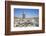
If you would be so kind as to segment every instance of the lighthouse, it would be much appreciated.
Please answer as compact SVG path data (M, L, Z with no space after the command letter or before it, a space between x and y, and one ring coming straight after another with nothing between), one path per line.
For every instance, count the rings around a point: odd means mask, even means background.
M25 13L23 12L22 17L24 20L25 16Z

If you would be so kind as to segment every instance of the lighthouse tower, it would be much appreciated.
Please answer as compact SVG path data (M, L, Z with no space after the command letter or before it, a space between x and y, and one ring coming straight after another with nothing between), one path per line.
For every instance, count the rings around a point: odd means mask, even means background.
M24 12L23 11L22 17L24 20L25 16Z

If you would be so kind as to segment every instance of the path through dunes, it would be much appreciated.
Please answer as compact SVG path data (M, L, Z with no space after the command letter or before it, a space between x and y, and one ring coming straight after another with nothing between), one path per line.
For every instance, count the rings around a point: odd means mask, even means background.
M39 20L38 22L39 18L35 17L36 18L27 18L23 19L19 18L14 18L14 23L15 25L13 26L18 27L31 27L34 26L32 27L37 26L38 28L39 24Z

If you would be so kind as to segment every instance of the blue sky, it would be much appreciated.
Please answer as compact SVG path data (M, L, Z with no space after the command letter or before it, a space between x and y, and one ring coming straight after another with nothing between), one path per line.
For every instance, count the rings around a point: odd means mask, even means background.
M39 16L39 9L28 9L18 8L14 8L14 16L18 17L22 17L23 11L24 13L26 18L30 18L34 16Z

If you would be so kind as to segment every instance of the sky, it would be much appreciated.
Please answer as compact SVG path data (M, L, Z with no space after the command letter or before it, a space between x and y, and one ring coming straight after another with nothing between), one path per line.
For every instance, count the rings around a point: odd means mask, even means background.
M37 16L39 16L39 9L30 9L18 8L14 8L14 16L18 17L22 17L23 11L25 15L25 18L29 18Z

